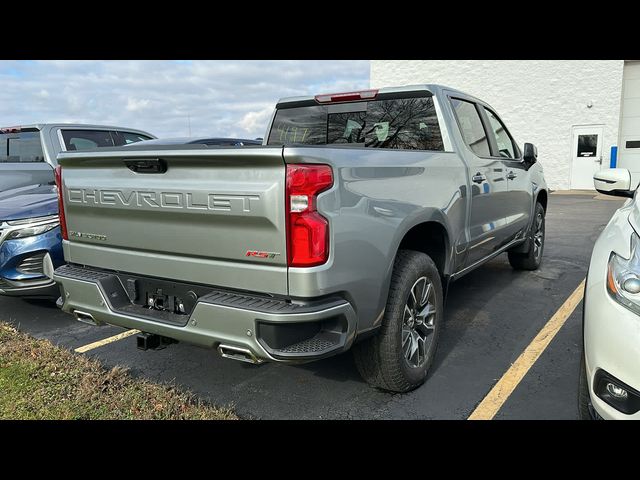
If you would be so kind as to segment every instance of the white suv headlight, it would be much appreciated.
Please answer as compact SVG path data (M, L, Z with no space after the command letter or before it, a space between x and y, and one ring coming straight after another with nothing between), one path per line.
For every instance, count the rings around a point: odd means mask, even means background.
M607 276L607 289L611 296L621 304L635 313L640 315L640 237L634 232L631 237L631 254L628 260L612 252L608 265Z

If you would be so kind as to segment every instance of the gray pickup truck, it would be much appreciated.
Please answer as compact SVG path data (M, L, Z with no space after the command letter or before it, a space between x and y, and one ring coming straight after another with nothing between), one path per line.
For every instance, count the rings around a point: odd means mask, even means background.
M0 128L0 192L31 185L40 185L53 184L54 180L53 170L56 165L56 157L61 152L111 146L125 145L144 140L156 139L156 137L144 131L113 126L82 124L57 124L47 123Z
M543 251L547 189L533 144L520 149L494 110L482 100L436 84L406 87L282 99L278 102L263 145L241 149L192 145L119 148L60 154L58 175L66 264L50 275L62 286L61 308L81 321L140 329L139 348L154 348L176 340L216 349L224 357L255 363L267 361L300 363L327 357L353 348L356 364L364 379L382 389L403 392L421 385L433 360L443 323L443 302L448 284L504 251L514 269L538 269Z

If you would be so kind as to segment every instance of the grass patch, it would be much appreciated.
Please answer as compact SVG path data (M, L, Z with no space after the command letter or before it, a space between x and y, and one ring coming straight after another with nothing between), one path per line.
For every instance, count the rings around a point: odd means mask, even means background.
M237 419L230 409L213 407L203 403L192 394L170 386L132 378L123 367L117 367L107 370L97 361L55 346L47 340L39 340L22 333L5 323L0 322L0 419Z

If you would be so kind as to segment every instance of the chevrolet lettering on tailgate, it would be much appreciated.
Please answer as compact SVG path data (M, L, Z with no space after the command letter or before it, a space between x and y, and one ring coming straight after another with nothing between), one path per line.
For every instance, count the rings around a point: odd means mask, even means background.
M243 195L231 194L168 192L143 191L101 190L85 188L80 189L75 188L67 190L67 198L70 203L80 203L85 204L124 207L159 208L197 210L224 211L236 213L248 213L253 210L260 199L260 195Z

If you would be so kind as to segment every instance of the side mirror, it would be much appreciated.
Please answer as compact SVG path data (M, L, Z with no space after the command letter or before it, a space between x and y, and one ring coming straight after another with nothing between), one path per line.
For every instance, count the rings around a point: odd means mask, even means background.
M524 143L523 160L526 164L530 166L537 162L537 155L538 157L537 148L531 143Z
M603 194L614 196L629 197L634 197L635 188L632 188L631 179L631 174L628 169L620 168L613 168L611 169L605 169L594 174L594 185L597 191Z

